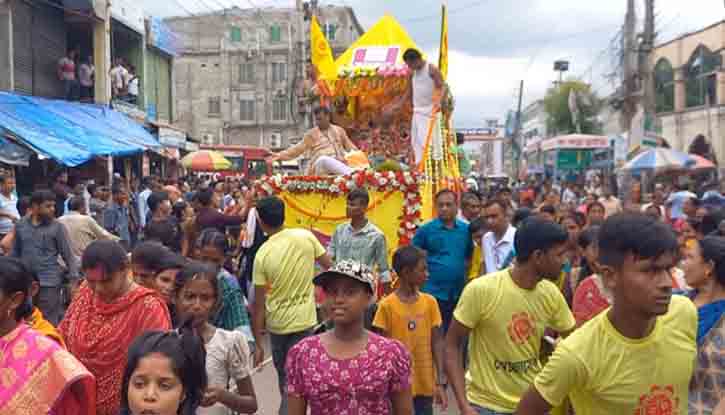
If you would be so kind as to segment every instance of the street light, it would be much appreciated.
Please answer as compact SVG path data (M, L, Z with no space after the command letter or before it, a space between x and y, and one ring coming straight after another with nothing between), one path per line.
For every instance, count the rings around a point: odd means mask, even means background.
M554 62L554 70L558 72L559 72L559 84L561 84L563 80L563 73L568 71L569 69L570 62L565 60L558 60Z

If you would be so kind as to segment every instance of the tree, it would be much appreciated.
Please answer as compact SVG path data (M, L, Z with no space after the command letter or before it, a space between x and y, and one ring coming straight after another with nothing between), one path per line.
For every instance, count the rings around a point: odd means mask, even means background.
M558 135L578 133L569 105L571 91L574 90L577 95L576 99L581 121L581 133L586 134L599 134L601 131L601 127L597 119L597 115L602 103L591 90L591 85L575 80L569 80L549 89L544 100L544 109L547 116L547 127L549 132Z

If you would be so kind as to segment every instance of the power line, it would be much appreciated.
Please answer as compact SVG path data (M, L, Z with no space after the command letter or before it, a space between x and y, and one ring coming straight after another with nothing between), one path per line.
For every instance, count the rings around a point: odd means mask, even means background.
M447 10L448 15L456 13L472 8L476 7L490 0L478 0L456 8L451 8ZM401 22L406 23L412 23L434 19L441 19L440 13L439 13L416 17L409 19L401 20Z
M189 15L191 16L195 16L196 15L192 12L178 0L172 0L175 4Z

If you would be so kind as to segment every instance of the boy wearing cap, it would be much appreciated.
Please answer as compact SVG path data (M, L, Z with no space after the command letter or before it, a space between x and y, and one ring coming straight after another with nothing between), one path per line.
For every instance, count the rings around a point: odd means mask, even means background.
M443 370L443 346L442 319L435 297L420 292L420 288L428 278L426 252L413 246L406 246L398 249L393 256L393 267L399 278L399 284L395 291L380 302L373 324L386 337L395 339L403 343L411 354L412 362L412 392L415 415L433 415L433 400L440 405L445 412L447 408L446 382Z

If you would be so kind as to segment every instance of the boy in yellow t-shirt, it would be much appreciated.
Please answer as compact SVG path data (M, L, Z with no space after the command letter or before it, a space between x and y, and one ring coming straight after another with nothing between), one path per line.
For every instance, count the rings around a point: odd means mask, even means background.
M447 409L446 383L443 376L443 348L442 319L436 299L431 295L420 292L420 288L425 282L428 275L425 251L413 246L405 246L397 250L393 257L393 267L399 278L399 283L395 291L380 302L372 325L380 330L384 336L395 339L403 343L412 356L412 392L414 400L414 415L433 415L433 405L434 401L440 405L443 410Z
M681 296L672 296L672 279L669 273L677 259L678 243L672 231L662 223L640 214L619 214L608 218L600 229L598 242L600 267L604 278L613 294L612 306L584 325L557 346L556 350L519 405L517 415L544 415L553 406L559 405L568 396L576 413L590 415L631 414L646 415L688 414L688 389L696 357L697 310L689 299Z
M518 257L515 267L489 274L471 281L464 289L446 338L446 350L457 350L469 335L469 366L466 375L459 353L447 353L445 357L446 372L462 415L495 414L512 414L521 398L542 368L539 359L544 331L548 326L560 333L567 333L575 327L575 320L562 294L552 281L558 277L565 257L568 234L560 225L531 217L518 228L514 242Z

